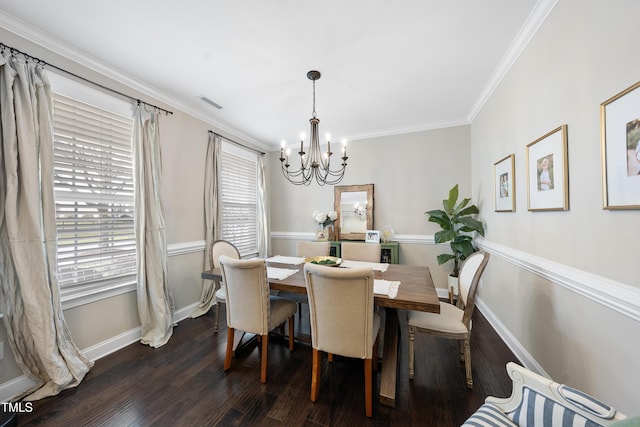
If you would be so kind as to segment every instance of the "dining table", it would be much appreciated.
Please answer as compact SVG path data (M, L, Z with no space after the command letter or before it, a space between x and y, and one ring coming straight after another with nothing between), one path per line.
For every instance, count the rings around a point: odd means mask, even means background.
M398 372L398 358L400 347L400 332L398 310L413 310L436 313L440 313L440 304L432 277L428 267L402 264L384 264L383 268L379 268L380 264L373 264L374 275L375 279L388 282L399 283L392 294L374 293L374 305L384 308L384 329L380 379L380 404L395 408ZM296 270L287 277L274 278L269 276L270 289L294 293L306 294L306 287L302 264L296 265L287 264L271 261L278 258L268 258L266 262L268 267L275 269ZM202 272L201 278L211 280L222 280L220 268ZM330 268L342 268L340 267L326 267Z

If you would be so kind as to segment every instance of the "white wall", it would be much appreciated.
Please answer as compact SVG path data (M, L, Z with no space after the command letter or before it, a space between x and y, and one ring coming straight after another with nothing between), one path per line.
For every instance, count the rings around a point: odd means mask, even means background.
M640 3L636 1L561 0L471 125L472 192L483 202L480 215L487 224L486 248L495 254L486 273L480 294L482 301L528 358L558 382L564 382L602 399L629 414L640 414L638 355L640 351L640 283L637 236L640 230L638 211L603 211L600 147L600 125L599 106L605 100L640 80L640 57L635 53L640 34L637 18L640 13ZM562 124L568 124L568 146L570 210L565 212L529 212L527 208L526 145ZM517 209L515 213L496 213L493 208L493 163L515 152Z

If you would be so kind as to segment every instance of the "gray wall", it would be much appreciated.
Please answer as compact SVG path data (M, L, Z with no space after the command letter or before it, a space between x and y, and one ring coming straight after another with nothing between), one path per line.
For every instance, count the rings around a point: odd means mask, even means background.
M612 404L628 414L638 414L640 410L638 355L640 351L640 317L638 313L640 293L637 235L640 230L638 211L603 211L600 145L600 103L640 80L640 57L634 53L640 34L637 17L640 13L640 4L636 1L561 0L556 6L474 121L471 127L472 193L482 201L481 214L487 229L485 247L494 253L480 291L481 300L498 323L506 339L516 342L522 356L559 382L565 382ZM570 210L563 212L529 212L527 208L526 145L562 124L568 124L568 146ZM515 153L517 209L515 213L494 213L493 164L510 153Z

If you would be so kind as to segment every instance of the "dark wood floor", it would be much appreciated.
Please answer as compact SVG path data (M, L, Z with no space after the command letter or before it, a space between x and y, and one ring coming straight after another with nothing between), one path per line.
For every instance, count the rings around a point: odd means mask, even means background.
M420 334L416 338L416 370L414 379L409 382L407 368L407 340L405 312L399 311L402 331L398 392L396 408L387 408L374 401L374 417L369 419L364 416L363 361L338 358L331 365L324 358L319 401L314 403L310 401L311 366L311 350L308 344L299 343L291 354L281 340L270 339L267 385L259 383L260 358L258 348L254 345L238 352L230 371L225 373L222 368L225 351L226 329L224 325L217 334L213 332L213 310L205 316L180 322L168 344L158 349L134 344L99 360L77 388L64 391L60 395L35 402L33 413L18 416L18 425L75 426L244 426L252 425L285 426L458 426L481 405L488 394L503 397L511 394L511 382L505 371L505 363L517 360L476 309L473 321L472 352L474 388L469 390L465 387L464 367L458 358L457 343ZM308 323L303 320L302 331L308 331Z

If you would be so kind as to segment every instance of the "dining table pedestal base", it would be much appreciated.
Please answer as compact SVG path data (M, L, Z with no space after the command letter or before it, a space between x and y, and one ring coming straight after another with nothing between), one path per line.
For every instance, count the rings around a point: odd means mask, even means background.
M395 407L398 367L399 329L399 322L396 308L385 307L384 339L383 346L383 353L380 386L380 403L385 406L390 407Z

